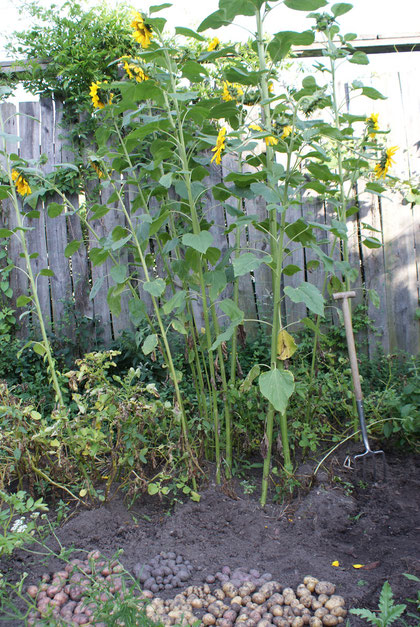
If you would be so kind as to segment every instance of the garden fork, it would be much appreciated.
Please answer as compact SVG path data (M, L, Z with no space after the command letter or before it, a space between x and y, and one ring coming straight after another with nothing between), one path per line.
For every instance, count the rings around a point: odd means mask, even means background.
M364 412L362 392L361 387L353 331L348 299L356 296L355 291L347 291L333 294L333 300L342 300L342 308L350 363L354 390L363 443L366 450L362 453L354 456L354 461L362 459L362 477L365 481L366 473L366 461L371 457L373 465L373 479L376 483L376 460L377 456L381 457L383 465L383 481L386 477L386 465L385 454L382 450L372 451L369 442Z

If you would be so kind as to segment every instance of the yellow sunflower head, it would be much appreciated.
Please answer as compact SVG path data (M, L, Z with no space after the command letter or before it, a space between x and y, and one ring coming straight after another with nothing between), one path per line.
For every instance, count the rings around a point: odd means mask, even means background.
M131 27L133 28L133 36L136 41L144 48L148 48L150 44L153 37L152 27L144 21L143 15L139 12L133 12L133 19L131 23Z

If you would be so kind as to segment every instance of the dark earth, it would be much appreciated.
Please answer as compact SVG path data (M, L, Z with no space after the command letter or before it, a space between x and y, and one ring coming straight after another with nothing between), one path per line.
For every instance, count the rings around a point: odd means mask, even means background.
M296 587L307 574L336 584L336 593L345 598L347 607L377 608L380 591L386 580L391 584L396 603L407 603L409 611L416 614L416 605L406 600L416 598L419 584L404 577L403 572L420 577L419 523L419 457L387 452L387 476L384 482L373 482L368 471L365 482L361 480L360 468L351 470L342 465L349 449L332 455L314 477L315 464L305 464L297 471L301 486L289 503L271 503L263 509L259 506L258 495L260 477L239 478L220 487L210 481L200 489L201 499L199 503L187 500L182 503L161 502L157 497L140 496L130 509L119 492L110 503L96 509L75 511L56 533L63 546L89 551L96 549L109 558L122 549L119 559L127 570L133 573L137 564L147 562L162 551L176 552L192 563L192 576L186 585L201 585L223 567L257 569L262 573L268 572L284 586ZM54 558L46 565L37 557L20 550L0 563L3 574L11 581L25 571L29 573L27 583L38 584L43 573L61 570L64 564ZM405 623L398 619L394 625L419 625L419 619L404 617ZM349 624L354 627L368 624L355 616L348 615ZM165 590L157 596L167 597L180 591ZM10 620L3 623L12 626L25 623ZM361 564L364 568L354 569L353 564ZM352 452L361 448L352 444ZM339 566L331 565L337 559Z

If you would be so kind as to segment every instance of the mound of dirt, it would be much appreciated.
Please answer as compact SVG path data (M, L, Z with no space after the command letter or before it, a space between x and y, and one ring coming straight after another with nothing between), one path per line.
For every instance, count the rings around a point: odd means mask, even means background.
M363 483L358 476L343 466L344 455L331 461L328 468L312 481L312 486L287 505L271 504L261 509L256 492L245 494L239 481L224 489L211 483L201 489L201 502L185 501L168 510L168 504L142 495L129 510L121 495L98 509L76 512L56 533L63 546L86 551L98 550L109 559L121 550L120 561L129 572L136 573L136 565L147 563L162 551L179 554L192 565L188 585L200 585L227 566L231 569L255 569L263 573L269 572L281 585L295 587L307 574L336 584L336 593L345 598L347 607L363 607L376 608L383 583L389 580L397 603L417 595L417 585L404 577L403 572L420 576L419 527L419 459L414 457L387 456L387 479L384 484ZM18 551L10 558L1 560L2 573L10 579L25 571L29 573L27 583L38 583L43 573L61 570L62 562L54 559L43 565L37 557ZM366 624L350 614L349 619L351 627ZM172 590L164 590L158 595L167 598L176 593ZM3 624L13 627L19 623L9 621ZM355 570L354 563L364 566Z

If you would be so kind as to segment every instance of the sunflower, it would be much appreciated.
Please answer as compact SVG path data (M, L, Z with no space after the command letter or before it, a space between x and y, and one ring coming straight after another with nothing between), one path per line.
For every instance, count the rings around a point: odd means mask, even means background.
M281 137L281 139L285 139L287 137L291 134L293 130L292 126L288 125L284 127L283 130Z
M130 79L136 78L134 79L140 83L144 81L149 80L149 76L146 74L142 68L134 63L129 63L128 61L129 57L125 56L120 59L123 60L123 67L127 74Z
M369 133L369 138L374 139L375 137L375 132L371 132L379 130L379 126L378 122L379 114L375 113L373 113L368 117L367 117L365 121L366 123L367 129Z
M211 160L211 164L215 160L217 165L221 165L221 153L225 148L225 144L226 128L222 127L219 131L216 142L216 146L211 150L215 153Z
M16 189L18 193L22 196L28 195L31 194L31 189L26 179L20 174L15 170L12 170L12 179L15 183Z
M145 23L143 16L138 12L133 12L133 21L131 22L131 26L134 30L133 35L134 39L144 48L148 48L150 44L153 37L151 26Z
M101 82L100 81L96 82L92 82L90 89L90 94L93 106L96 108L102 109L105 107L105 103L101 101L98 93L101 85L107 83L106 79L105 81ZM108 104L111 104L113 97L113 93L110 93L108 101Z
M216 37L212 39L207 48L207 51L212 51L218 48L220 41L217 37Z
M379 163L376 164L374 170L377 178L385 178L389 169L394 162L392 158L393 156L399 148L398 146L394 146L389 148L382 151L381 157Z
M227 81L223 81L223 86L222 99L226 102L236 100L244 94L242 87L238 84L232 84Z
M278 139L271 135L264 138L265 142L267 146L272 146L278 144ZM253 123L249 125L249 129L254 130L260 132L264 132L264 129L256 123Z
M98 176L98 178L102 178L104 177L104 173L102 171L95 162L91 161L90 164L95 171Z

